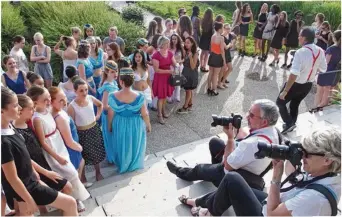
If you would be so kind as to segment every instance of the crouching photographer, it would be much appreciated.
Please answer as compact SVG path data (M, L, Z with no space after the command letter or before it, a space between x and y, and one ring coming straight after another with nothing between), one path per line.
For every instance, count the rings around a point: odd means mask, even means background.
M257 146L259 141L270 143L279 143L279 136L274 126L277 122L279 116L279 112L275 103L266 99L262 99L254 102L250 108L246 118L248 122L248 126L250 130L249 134L247 133L241 139L234 140L235 137L233 127L239 129L241 125L242 116L236 115L231 118L213 116L213 121L212 126L220 125L224 127L224 131L228 137L227 145L223 140L214 137L209 143L209 147L212 160L212 164L198 164L193 168L179 167L171 162L167 162L168 169L177 176L184 180L191 181L202 180L211 182L217 187L225 175L231 171L236 171L242 175L250 186L259 189L264 189L264 181L262 177L270 168L271 160L267 158L261 159L255 159L254 155L258 150ZM187 198L185 197L179 199L184 203L186 203Z
M339 129L326 127L315 131L303 138L302 144L276 145L271 145L262 143L258 144L259 152L255 153L257 158L269 157L274 158L273 162L273 175L268 194L252 188L245 181L240 174L233 172L226 174L218 189L209 196L206 201L206 208L197 207L193 207L191 211L193 215L205 216L207 215L220 216L232 205L237 216L317 216L321 215L326 216L337 214L337 205L340 198L341 190L340 172L341 170L341 133ZM287 159L285 173L287 177L282 183L281 180L284 170L284 160ZM301 162L303 162L304 173L300 171L302 165ZM285 188L283 186L285 183L292 184Z

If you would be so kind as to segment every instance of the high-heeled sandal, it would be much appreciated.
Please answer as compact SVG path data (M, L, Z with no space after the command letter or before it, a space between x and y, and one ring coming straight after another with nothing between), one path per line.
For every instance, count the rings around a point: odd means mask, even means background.
M216 92L213 90L212 89L211 96L215 96L219 95L219 92Z
M210 95L211 95L212 91L212 90L208 88L207 90L207 94Z

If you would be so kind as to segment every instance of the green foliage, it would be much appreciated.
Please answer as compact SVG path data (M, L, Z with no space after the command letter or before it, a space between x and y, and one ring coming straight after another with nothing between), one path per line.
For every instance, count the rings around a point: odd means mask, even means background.
M332 90L332 94L331 99L330 98L332 104L341 105L341 83L339 83L336 87L336 88Z
M96 35L104 39L104 37L108 36L108 28L115 25L119 31L119 36L125 40L126 45L125 54L127 55L134 50L137 39L143 37L144 33L144 29L131 22L124 21L119 14L110 9L104 2L91 2L87 1L83 2L75 2L69 1L59 2L53 1L55 2L40 2L36 1L34 2L22 1L16 10L20 9L21 20L13 22L13 27L19 23L26 26L28 30L16 27L18 31L14 33L9 31L2 27L2 48L4 50L9 48L9 39L3 37L7 35L12 37L17 34L21 34L25 36L27 40L30 44L23 49L28 56L33 43L33 35L38 31L42 33L44 37L45 44L52 48L57 42L61 35L71 35L71 27L79 26L83 30L83 25L87 23L94 25ZM54 79L55 83L60 81L59 80L62 68L62 59L52 51L51 64L54 74ZM5 13L6 14L13 14L13 6L2 6L2 20ZM16 17L7 15L9 17L16 19ZM16 15L20 13L17 10ZM2 26L5 23L2 21Z
M137 24L142 26L144 22L144 18L143 11L140 7L136 7L135 5L130 5L130 6L123 8L121 15L124 20L129 22L133 22Z
M1 45L3 54L4 53L9 53L11 48L12 42L13 37L17 35L22 35L26 32L26 28L24 25L22 17L20 15L20 9L16 7L11 5L7 2L1 2L2 11L1 16L1 31L2 41Z

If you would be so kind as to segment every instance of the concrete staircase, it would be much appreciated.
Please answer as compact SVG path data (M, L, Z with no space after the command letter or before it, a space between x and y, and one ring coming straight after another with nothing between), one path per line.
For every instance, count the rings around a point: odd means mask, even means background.
M177 198L181 195L184 194L194 198L215 190L215 187L210 183L201 181L195 182L189 182L179 179L168 171L165 163L169 160L174 162L181 166L188 166L192 167L198 163L210 163L210 156L208 148L209 138L146 156L144 169L124 174L116 174L116 166L107 164L102 169L102 173L106 179L95 183L89 190L91 198L84 202L87 210L80 215L93 216L141 216L145 215L158 216L190 216L190 209L180 204ZM334 125L341 128L341 111L340 106L329 106L322 111L316 114L304 113L299 115L298 122L296 130L286 135L288 139L300 141L301 137L310 131L315 127L325 127L330 125ZM95 181L94 172L89 172L86 174L89 181ZM272 170L265 177L267 187L272 175ZM230 209L225 213L228 215L234 215L234 211ZM225 140L227 139L225 134L216 135ZM48 215L59 215L58 211L53 211ZM280 129L283 123L279 121L276 126Z

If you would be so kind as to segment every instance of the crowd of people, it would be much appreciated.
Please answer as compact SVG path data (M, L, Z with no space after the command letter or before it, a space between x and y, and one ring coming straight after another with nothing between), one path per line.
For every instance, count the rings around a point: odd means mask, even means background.
M179 20L166 19L164 23L162 17L155 17L149 24L146 37L138 39L133 53L125 57L125 40L119 36L119 30L115 26L108 28L108 36L102 40L96 35L94 26L85 23L83 31L78 27L71 28L71 36L62 36L52 50L63 59L62 81L55 87L52 82L54 74L50 65L52 48L44 44L44 35L38 31L33 37L35 44L32 48L29 60L35 64L31 72L24 51L25 38L19 35L14 37L11 53L3 57L3 64L6 69L1 78L2 140L2 204L7 204L18 215L32 215L38 208L41 214L47 212L46 205L61 209L64 215L76 215L85 210L83 202L90 196L86 189L93 185L85 177L85 165L94 166L96 181L103 180L100 164L105 159L118 167L118 173L124 173L143 168L147 133L151 132L150 111L157 111L158 122L164 125L170 114L166 108L166 103L180 102L181 87L185 90L185 98L183 106L177 110L177 114L185 114L193 110L194 92L199 82L199 72L208 72L207 95L218 96L218 89L228 88L228 77L232 70L232 52L239 41L239 56L245 56L246 38L254 16L248 3L236 2L232 25L224 22L225 16L217 15L215 19L211 7L205 11L202 19L198 7L194 5L191 16L186 16L186 8L179 8ZM312 112L318 111L328 104L329 92L339 81L337 69L341 59L340 30L332 32L323 14L317 14L313 27L304 27L302 11L295 11L295 18L289 24L286 12L273 4L270 10L265 2L260 10L253 35L255 42L254 57L259 56L260 61L266 61L271 46L275 57L270 66L279 64L279 50L286 45L285 61L282 67L290 69L290 75L275 104L270 101L258 101L251 107L247 119L251 129L256 130L252 137L260 130L262 134L268 134L266 141L280 142L274 127L279 115L277 105L284 123L282 134L295 129L299 105L309 92L318 73L318 91ZM268 159L256 160L253 153L247 156L244 151L249 143L248 133L239 137L247 140L235 149L232 140L226 145L221 141L212 141L210 147L214 166L198 165L194 169L180 168L170 162L168 166L171 172L186 180L210 179L219 188L227 176L233 176L229 171L241 168L249 171L248 178L241 174L250 186L259 189L263 188L262 173L272 161ZM206 213L220 215L222 210L203 205L214 198L214 193L209 198L205 198L200 202L191 202L185 197L180 198L181 202L193 206L209 207ZM291 64L287 66L287 59L291 49L297 49L299 45L303 47L296 51ZM333 172L340 173L340 162L334 167ZM195 208L193 214L198 214L204 210ZM233 138L229 129L225 129L229 138ZM285 106L290 101L290 114ZM330 147L324 146L320 150L325 151ZM332 163L322 169L329 170ZM5 211L2 205L2 216Z

